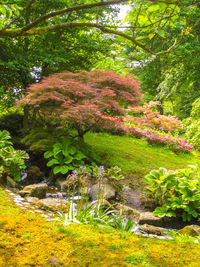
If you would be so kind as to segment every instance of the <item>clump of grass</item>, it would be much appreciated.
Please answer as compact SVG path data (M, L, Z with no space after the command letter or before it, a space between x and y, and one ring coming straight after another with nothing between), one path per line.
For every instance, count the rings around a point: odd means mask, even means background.
M136 253L134 254L133 254L129 256L125 259L126 262L131 264L134 265L145 266L142 264L147 263L146 261L147 259L145 255L140 253Z

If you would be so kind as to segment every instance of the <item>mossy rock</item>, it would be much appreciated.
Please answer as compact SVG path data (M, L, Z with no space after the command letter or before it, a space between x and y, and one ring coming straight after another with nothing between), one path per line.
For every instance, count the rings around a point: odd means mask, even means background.
M33 184L31 185L26 186L22 189L24 190L19 191L19 194L23 197L27 196L36 197L40 199L42 199L46 197L46 194L48 186L47 184Z
M54 211L58 211L67 212L69 208L68 202L64 199L54 198L44 198L46 199L42 199L36 202L36 204L37 204L39 208L46 210Z
M196 236L200 236L200 226L198 225L189 225L187 226L186 226L180 230L179 229L178 234L193 236L193 237Z

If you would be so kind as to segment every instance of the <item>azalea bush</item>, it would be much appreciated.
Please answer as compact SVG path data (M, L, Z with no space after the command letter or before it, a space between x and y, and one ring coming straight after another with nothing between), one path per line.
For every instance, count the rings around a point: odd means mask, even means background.
M159 145L168 147L169 149L175 152L179 152L188 153L193 150L194 150L194 146L189 144L186 140L180 138L176 138L168 134L164 134L161 132L155 131L155 130L139 128L136 127L130 128L121 127L120 129L117 129L116 133L121 134L127 134L132 135L137 138L143 138L148 142L151 144Z
M154 212L155 216L180 217L185 221L189 221L193 218L197 218L199 216L200 208L200 169L196 166L190 166L186 168L174 171L169 171L164 168L160 168L159 170L152 170L149 174L144 177L144 181L147 185L144 189L146 195L153 200L154 200L159 207L157 207Z
M134 126L144 126L156 129L159 129L168 132L174 132L175 130L182 129L183 127L182 122L175 117L176 116L168 115L169 116L161 115L157 108L162 104L158 101L150 101L149 103L145 103L143 104L145 105L141 106L130 107L127 111L129 115L124 116L124 121L126 126L131 128Z

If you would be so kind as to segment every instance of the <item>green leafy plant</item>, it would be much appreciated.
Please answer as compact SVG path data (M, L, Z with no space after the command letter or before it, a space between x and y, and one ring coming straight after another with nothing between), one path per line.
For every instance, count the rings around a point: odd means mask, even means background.
M130 232L134 231L135 223L132 219L133 218L130 218L127 220L123 218L123 214L121 209L120 214L120 216L116 215L117 214L112 214L112 218L109 223L110 225L111 226L116 229L121 231Z
M24 161L24 159L28 159L29 157L27 153L25 151L21 150L15 150L12 145L13 145L11 141L9 140L11 139L10 135L8 131L4 130L5 131L0 131L0 163L1 167L0 174L3 175L8 175L6 174L13 176L15 180L19 181L21 173L20 170L26 168Z
M81 166L84 165L84 159L86 159L86 156L81 152L77 146L73 144L71 138L67 138L62 141L63 142L58 142L53 145L52 149L49 150L44 153L44 157L49 160L47 164L48 168L53 166L53 173L55 174L60 173L65 174L72 170L78 169L80 165Z
M148 196L152 199L160 206L155 209L154 213L156 216L181 217L185 221L191 221L192 217L197 218L199 214L200 206L200 174L199 170L197 166L188 166L187 168L174 171L168 171L164 168L160 168L159 170L153 170L149 174L145 176L144 180L147 184L145 191Z

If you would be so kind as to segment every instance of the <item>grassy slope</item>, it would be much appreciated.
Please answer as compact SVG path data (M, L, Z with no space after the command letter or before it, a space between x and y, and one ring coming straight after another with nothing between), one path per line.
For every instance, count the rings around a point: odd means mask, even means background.
M200 245L182 242L160 240L148 238L141 238L132 234L126 234L108 229L107 230L87 225L72 225L65 227L58 223L52 222L47 222L39 215L31 214L14 206L14 204L8 201L4 192L0 189L0 261L0 266L4 267L11 266L15 267L22 266L80 266L144 266L164 266L168 267L181 266L200 266Z
M197 160L194 155L190 154L176 154L166 148L162 147L151 146L145 141L131 137L125 136L118 136L103 134L88 133L85 137L85 141L92 146L93 150L98 157L100 165L106 165L110 166L117 165L122 169L124 173L139 178L150 171L152 169L163 167L170 169L183 168L190 164L194 164Z

